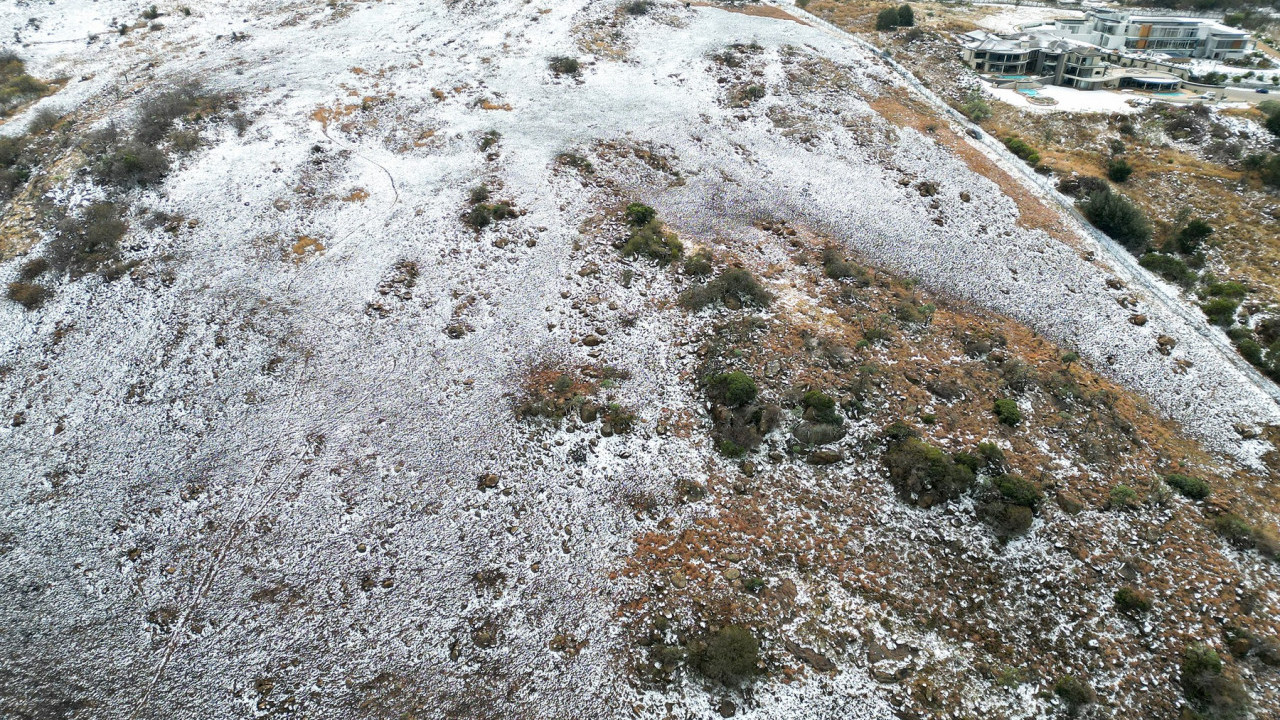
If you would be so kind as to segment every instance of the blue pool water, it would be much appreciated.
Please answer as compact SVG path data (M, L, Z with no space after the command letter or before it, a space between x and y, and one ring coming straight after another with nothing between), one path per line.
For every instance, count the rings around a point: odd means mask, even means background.
M1019 89L1018 92L1027 96L1034 97L1038 95L1038 91L1035 89Z

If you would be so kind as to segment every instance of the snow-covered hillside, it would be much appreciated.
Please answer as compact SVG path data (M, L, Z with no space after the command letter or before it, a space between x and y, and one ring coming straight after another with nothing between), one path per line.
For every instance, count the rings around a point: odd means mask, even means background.
M157 187L133 191L125 258L149 261L132 279L66 281L40 310L0 304L0 395L5 421L0 445L0 709L31 718L63 707L71 718L251 717L292 709L313 717L606 717L663 716L662 700L636 692L621 673L614 571L643 521L617 508L625 494L663 489L714 464L706 439L650 432L664 415L703 412L684 338L702 323L672 307L673 279L637 262L626 283L600 283L583 267L602 221L601 185L652 205L687 244L725 240L764 264L785 262L788 252L753 224L777 216L824 232L867 261L916 279L930 291L1023 321L1141 394L1213 449L1254 463L1270 446L1241 429L1280 423L1280 410L1178 316L1143 302L1141 327L1106 282L1117 273L1084 235L1075 246L1019 225L1016 203L924 132L889 125L868 103L909 93L876 59L839 37L800 22L672 3L632 17L605 3L459 0L455 2L200 1L186 14L162 2L158 28L116 33L112 20L134 22L150 3L118 0L6 3L0 23L33 74L70 82L0 128L13 135L44 107L72 114L85 130L130 122L141 99L186 79L234 95L250 122L242 135L222 124ZM522 376L547 358L611 364L631 373L612 392L643 419L642 432L600 438L583 460L570 434L533 434L512 412ZM886 717L870 678L849 673L833 685L768 683L744 717ZM765 97L745 108L716 77L711 55L734 43L756 43ZM483 182L520 214L480 234L463 222L470 189ZM72 209L106 195L86 173L65 178L56 200ZM572 658L548 650L547 638L570 631L590 642ZM591 158L598 175L589 181L561 161L565 152ZM493 568L507 580L495 595L477 588L476 573ZM501 643L486 654L471 648L476 634L501 626ZM548 59L564 54L582 61L580 75L552 73ZM713 716L713 699L693 695L682 716ZM175 233L142 221L155 211L185 220ZM635 147L665 158L667 168L630 160ZM396 280L402 262L417 263L415 281ZM912 185L924 179L940 188L930 199ZM1159 336L1178 338L1172 354L1159 353ZM0 281L17 276L15 259L0 266ZM800 72L821 57L824 76Z

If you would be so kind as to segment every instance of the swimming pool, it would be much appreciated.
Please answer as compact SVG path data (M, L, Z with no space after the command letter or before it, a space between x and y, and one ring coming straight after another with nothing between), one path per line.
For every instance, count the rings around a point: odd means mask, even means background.
M1027 96L1031 97L1035 97L1038 95L1038 91L1035 89L1020 89L1016 91Z

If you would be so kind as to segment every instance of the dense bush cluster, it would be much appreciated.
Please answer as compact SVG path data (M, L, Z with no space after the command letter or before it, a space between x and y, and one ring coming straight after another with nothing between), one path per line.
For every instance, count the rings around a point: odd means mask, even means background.
M891 7L884 8L878 13L875 28L879 31L893 30L899 27L909 27L914 26L914 12L909 5L905 4L897 8Z
M1223 720L1246 717L1250 700L1239 677L1225 665L1216 651L1204 644L1196 643L1186 649L1181 666L1180 683L1186 697L1193 709L1192 718L1207 720Z
M956 499L973 485L975 478L973 470L965 464L958 463L953 456L915 437L895 441L890 437L891 442L883 457L891 481L900 499L922 508L928 508L940 503Z
M749 629L738 625L730 625L713 633L704 641L691 648L694 667L706 678L727 685L736 685L757 675L759 659L759 642Z
M43 95L49 91L48 85L26 73L25 64L15 53L9 50L0 50L0 117L6 116L18 106Z
M472 188L469 192L468 197L471 206L464 216L465 222L476 230L482 230L496 221L501 221L514 218L519 215L510 202L502 201L491 203L485 202L491 198L491 193L487 185L482 184Z
M1020 138L1015 136L1005 137L1003 142L1008 149L1015 155L1026 162L1030 165L1035 166L1039 164L1041 157L1038 151L1033 147Z
M1206 498L1210 495L1211 489L1208 483L1201 479L1182 474L1176 474L1165 475L1165 482L1187 498L1197 500Z
M1152 231L1150 223L1140 209L1127 198L1108 189L1096 191L1088 195L1080 204L1081 211L1090 222L1100 230L1135 253L1140 253L1146 249L1150 240Z
M654 209L641 203L630 203L625 210L625 217L630 228L630 234L621 247L624 256L631 257L641 255L657 261L661 265L666 265L680 257L683 247L676 234L665 230Z
M118 188L152 185L164 179L170 170L170 160L165 148L173 152L188 152L198 147L200 123L232 106L229 98L221 93L208 92L199 83L187 82L153 96L141 104L131 132L127 132L113 124L90 135L84 147L95 179L100 183Z
M739 309L745 307L763 308L769 306L773 297L748 270L741 268L727 268L714 279L701 285L690 288L680 295L679 302L682 307L692 311L698 311L711 305L719 303L731 309Z

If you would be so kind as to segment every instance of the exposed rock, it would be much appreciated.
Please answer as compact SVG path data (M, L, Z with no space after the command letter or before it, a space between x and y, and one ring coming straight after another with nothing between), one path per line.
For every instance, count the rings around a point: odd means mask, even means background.
M603 340L598 336L594 334L590 334L581 339L581 344L588 347L594 347L603 343Z
M811 452L806 461L812 465L830 465L841 461L845 458L843 451L836 449L825 449Z
M1061 509L1068 514L1073 515L1077 514L1083 510L1084 506L1083 502L1076 494L1066 491L1057 493L1055 501Z
M845 437L847 433L844 427L829 424L805 421L797 425L792 434L796 441L802 444L810 446L817 446L835 442Z
M1176 339L1167 335L1160 335L1157 339L1157 350L1163 355L1168 356L1177 343Z
M802 646L790 640L786 640L784 645L790 653L803 662L819 672L830 672L836 670L836 664L831 660L822 654L816 651Z
M496 474L487 473L480 475L477 479L477 488L480 490L489 490L497 488L500 480Z
M1144 314L1136 314L1129 317L1129 322L1134 325L1139 326L1144 326L1148 321L1148 317Z

